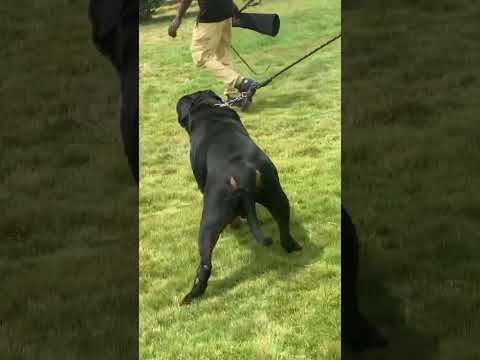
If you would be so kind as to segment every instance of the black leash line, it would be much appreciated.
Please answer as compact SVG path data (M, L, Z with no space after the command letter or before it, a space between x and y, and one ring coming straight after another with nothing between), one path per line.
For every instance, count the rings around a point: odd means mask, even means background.
M262 82L257 86L255 90L266 86L272 81L283 73L285 72L296 65L312 55L323 48L327 46L341 37L341 32L340 34L336 36L320 46L310 52L293 63L289 65L274 75Z
M246 67L255 75L259 75L247 62L240 54L231 43L230 47ZM251 6L256 6L260 4L262 0L249 0L243 5L241 9L239 9L239 13L243 12L245 9ZM263 73L267 72L271 65L272 64L270 64Z
M217 104L216 106L221 107L228 107L237 103L242 102L249 98L251 99L258 89L266 86L276 78L285 72L304 60L323 48L340 38L342 34L340 34L329 40L291 64L287 66L280 71L264 81L260 83L256 86L251 87L247 92L241 93L238 97L230 99L226 101L221 104Z
M261 75L258 73L254 70L252 68L240 54L233 46L232 44L231 47L234 52L247 68L255 75ZM269 69L271 65L270 63L264 71L263 74L265 74Z
M256 6L260 4L261 2L261 0L253 0L249 0L247 3L242 6L243 7L239 9L239 12L241 12L250 6ZM258 1L254 4L252 4L256 1Z

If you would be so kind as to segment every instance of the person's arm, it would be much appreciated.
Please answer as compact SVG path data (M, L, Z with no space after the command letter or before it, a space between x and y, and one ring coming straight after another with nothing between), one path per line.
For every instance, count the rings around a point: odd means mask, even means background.
M233 5L233 12L234 16L238 16L239 12L240 13L239 9L235 3L233 2L232 1Z
M170 26L169 25L168 33L172 38L176 37L178 28L180 27L182 19L186 13L192 2L192 0L180 0L180 3L178 8L176 17L173 20Z
M236 4L232 1L233 5L233 9L232 24L233 26L238 25L239 21L240 21L239 19L240 13L239 9Z

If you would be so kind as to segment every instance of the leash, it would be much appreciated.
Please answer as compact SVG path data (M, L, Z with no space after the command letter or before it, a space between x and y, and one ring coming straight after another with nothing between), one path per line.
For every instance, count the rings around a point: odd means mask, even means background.
M261 75L252 69L252 68L240 54L233 46L232 44L231 47L234 52L247 68L255 75ZM269 69L271 65L270 63L266 68L262 74L265 74Z
M259 89L266 86L276 78L288 70L309 57L323 48L327 46L335 41L341 37L341 33L310 52L296 61L286 67L277 73L266 80L260 83L255 89Z
M269 78L261 82L256 86L252 87L248 92L241 93L241 95L237 97L228 100L222 104L217 104L218 107L225 107L240 103L244 100L253 96L257 90L264 87L268 85L275 79L282 74L322 49L340 38L342 34L340 34L329 40L294 62L281 70Z
M247 92L244 92L239 95L239 96L229 99L222 103L217 104L213 105L216 107L223 108L230 107L234 105L243 103L243 101L249 98L249 96Z
M241 12L247 8L251 6L256 6L260 4L261 4L261 0L249 0L248 2L243 5L241 9L239 9L239 12Z
M253 69L234 47L233 45L230 45L231 48L237 56L248 69L255 75L260 75L260 74L253 70ZM260 5L262 1L263 0L249 0L239 9L239 13L242 13L246 8ZM262 74L266 73L270 67L271 65L272 64L268 65L264 72Z

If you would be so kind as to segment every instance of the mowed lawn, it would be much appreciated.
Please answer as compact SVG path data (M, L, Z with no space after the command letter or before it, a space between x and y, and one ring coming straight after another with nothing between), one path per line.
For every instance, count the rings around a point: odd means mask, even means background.
M374 353L365 353L362 359L480 359L480 301L479 224L480 204L478 200L480 152L480 139L478 130L480 85L477 66L480 62L478 4L467 0L411 1L386 5L381 0L365 1L365 7L345 15L342 30L353 35L343 55L345 81L341 83L352 98L343 93L342 101L346 106L342 118L342 197L356 223L362 243L361 300L364 309L390 338L390 346Z
M119 120L119 81L111 64L97 52L91 40L91 29L88 17L88 2L55 0L48 2L5 0L0 3L2 52L0 108L3 114L0 123L0 282L0 359L131 359L136 349L135 315L128 311L135 308L137 285L137 226L138 192L130 173L121 142Z
M251 110L240 116L254 140L272 159L278 168L282 184L291 202L293 236L305 247L301 253L286 254L280 246L277 228L269 214L258 205L261 226L275 239L272 248L259 247L245 224L238 230L227 229L221 236L213 255L213 271L205 297L189 307L179 307L179 301L190 290L198 263L197 239L203 201L190 169L188 136L177 122L175 107L180 96L201 89L211 89L220 94L223 86L210 75L193 67L189 48L197 7L193 5L175 40L168 37L167 28L175 10L172 4L159 9L152 20L140 26L140 140L141 160L140 219L140 354L142 359L340 359L340 47L340 40L329 46L258 92ZM293 9L291 1L265 1L250 12L279 13L282 23L280 33L275 39L235 28L233 44L259 72L272 63L269 73L258 77L262 80L340 32L340 1L297 0ZM250 75L235 57L235 68L244 74Z

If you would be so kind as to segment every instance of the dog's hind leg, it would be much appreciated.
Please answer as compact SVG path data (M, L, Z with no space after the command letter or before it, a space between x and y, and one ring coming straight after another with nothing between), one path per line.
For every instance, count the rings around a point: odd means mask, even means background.
M290 233L290 206L289 201L282 188L278 179L278 175L274 172L273 176L264 177L264 181L266 181L265 192L258 197L257 201L267 208L275 220L279 228L281 244L284 249L288 252L298 251L302 249L302 248L293 238Z
M383 347L388 344L387 338L373 325L364 316L361 312L358 306L358 296L357 291L358 273L359 241L357 236L355 227L349 214L342 206L341 209L341 264L342 268L341 289L342 294L341 313L342 332L341 336L342 344L346 344L354 351L361 351L372 348Z
M193 299L197 298L203 295L207 287L212 268L212 253L221 233L225 227L233 218L233 211L224 206L224 202L219 194L214 194L213 196L205 195L204 204L201 224L199 236L199 248L200 262L198 267L196 277L192 289L185 297L180 305L187 305L191 303Z
M242 200L242 204L247 217L247 221L252 232L257 242L262 245L266 246L270 246L272 243L272 238L265 236L265 235L259 226L254 202L248 194L244 194Z

